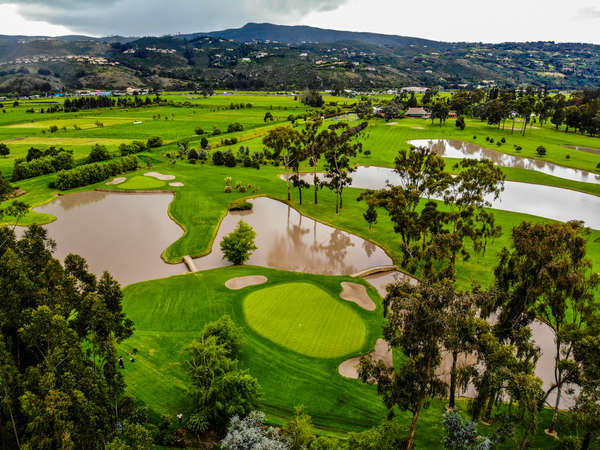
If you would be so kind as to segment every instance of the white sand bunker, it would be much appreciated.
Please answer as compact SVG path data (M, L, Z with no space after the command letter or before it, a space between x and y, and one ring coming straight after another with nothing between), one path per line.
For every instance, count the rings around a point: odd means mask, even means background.
M386 125L393 126L393 125L397 125L399 123L397 122L390 122L386 123Z
M341 285L343 289L340 295L341 298L345 300L350 301L355 303L365 310L372 311L376 309L376 306L368 294L366 289L363 285L355 283L349 282L342 282Z
M162 181L166 181L175 180L176 177L173 175L167 175L156 172L148 172L144 174L144 176L151 177L155 178Z
M393 353L386 340L379 338L376 343L375 348L370 354L371 357L375 362L382 361L386 367L390 368L393 367ZM343 376L349 378L358 379L358 369L360 362L360 357L356 357L347 360L341 363L338 368L338 372Z
M238 290L249 286L253 286L263 284L268 281L267 277L263 276L245 276L243 277L239 277L231 279L225 282L226 287L232 290Z
M122 183L126 181L126 178L124 177L117 177L111 181L106 183L106 185L117 185Z
M184 185L183 183L179 182L171 182L170 181L169 186L174 187L183 187Z
M426 128L418 126L414 126L410 128L418 130L423 130Z

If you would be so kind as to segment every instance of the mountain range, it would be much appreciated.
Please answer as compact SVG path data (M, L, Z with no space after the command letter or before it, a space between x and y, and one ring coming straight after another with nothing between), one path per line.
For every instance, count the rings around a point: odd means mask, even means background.
M34 92L80 89L98 89L119 90L128 87L149 87L161 89L218 88L227 89L345 89L365 90L397 88L407 86L439 86L446 88L484 86L515 87L528 84L553 89L578 89L600 86L600 46L581 43L536 42L491 44L458 42L454 43L392 35L332 30L303 26L286 26L264 23L250 23L240 28L217 31L154 37L135 37L113 36L100 38L75 35L55 37L33 36L0 36L0 92L26 94Z

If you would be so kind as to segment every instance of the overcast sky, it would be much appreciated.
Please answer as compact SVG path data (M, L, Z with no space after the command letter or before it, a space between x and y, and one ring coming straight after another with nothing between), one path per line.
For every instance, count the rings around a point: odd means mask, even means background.
M55 35L78 33L97 36L116 35L157 35L209 31L241 26L248 22L268 22L293 25L306 25L344 30L365 31L426 38L445 41L476 41L489 42L545 40L600 43L600 8L598 0L506 0L499 2L485 2L481 0L439 0L417 1L386 0L111 0L0 0L0 34Z

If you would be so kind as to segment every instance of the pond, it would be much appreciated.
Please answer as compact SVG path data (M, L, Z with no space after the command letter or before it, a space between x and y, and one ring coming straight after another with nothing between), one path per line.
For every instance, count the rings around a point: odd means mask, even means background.
M410 140L408 144L418 147L427 147L433 149L438 155L449 158L453 158L482 159L486 158L491 160L496 164L500 166L519 168L536 171L551 175L557 177L581 182L594 183L600 183L600 175L587 171L565 167L538 159L528 158L504 153L494 150L485 148L476 144L457 140L437 139Z
M393 265L392 260L380 247L355 235L326 225L304 216L286 204L269 198L261 197L249 201L254 205L251 211L238 212L232 211L227 214L220 226L210 254L194 260L196 267L200 270L228 265L223 259L219 244L223 237L233 231L240 219L253 227L257 234L255 243L258 248L251 256L247 264L300 272L333 275L350 275L372 267Z
M55 256L61 260L69 253L79 254L87 260L90 271L99 275L106 269L123 285L188 272L184 264L167 264L159 257L164 250L183 235L183 231L167 214L173 194L134 194L91 191L59 197L50 203L35 209L40 212L54 215L58 220L45 226L50 236L57 244ZM228 213L220 225L211 253L194 261L200 270L225 266L229 264L222 256L219 244L224 236L232 231L241 219L253 227L257 234L255 242L258 248L247 263L278 269L321 274L348 275L376 266L392 265L392 260L381 248L371 242L303 216L294 209L281 202L267 198L258 198L251 200L254 206L252 211Z
M153 194L135 194L89 191L62 196L51 202L34 210L53 215L57 220L45 226L49 235L57 244L55 256L62 261L67 254L72 253L81 255L87 260L90 271L99 275L106 269L123 285L156 278L160 278L186 272L184 264L174 265L166 264L160 257L164 250L183 235L183 230L169 218L167 212L174 195L169 193Z
M492 204L492 208L537 216L565 222L571 220L583 220L586 226L595 229L600 229L600 197L571 190L542 185L506 181L499 199L495 200L489 199ZM394 169L370 166L369 167L361 166L351 175L352 181L351 187L366 189L383 189L389 183L395 185L400 184L400 178ZM308 183L312 183L312 174L304 174L302 178Z

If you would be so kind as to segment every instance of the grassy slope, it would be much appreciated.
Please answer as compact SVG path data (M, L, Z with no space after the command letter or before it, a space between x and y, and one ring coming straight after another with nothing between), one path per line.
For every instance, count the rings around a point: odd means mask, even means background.
M228 313L244 332L244 343L241 354L241 363L261 384L263 396L262 407L269 415L269 422L280 424L292 415L294 405L304 404L321 434L341 436L348 431L357 431L381 422L387 415L374 387L341 377L337 372L337 366L345 359L370 349L381 332L381 300L373 288L367 285L367 290L378 306L377 311L369 312L339 299L340 281L351 280L346 277L332 277L277 271L264 268L244 266L224 268L141 283L129 286L124 290L124 308L136 324L136 333L119 347L124 355L136 348L135 363L127 363L124 373L129 392L161 414L174 414L185 410L187 404L186 387L190 385L182 362L185 357L185 347L197 337L204 324ZM250 293L259 292L266 287L290 282L314 284L361 317L367 328L367 339L359 352L332 359L312 358L289 350L262 337L248 326L243 309L243 298ZM437 449L440 445L443 401L433 401L429 409L423 411L418 425L417 442L419 448ZM269 279L268 284L234 291L225 288L224 282L235 276L264 275ZM544 410L534 445L538 447L548 447L553 440L542 432L551 419L549 412ZM409 413L398 413L409 422ZM466 401L458 401L462 410L466 407ZM504 448L513 448L514 442L509 442Z
M173 413L186 404L185 387L188 381L182 364L185 346L197 337L204 324L228 313L244 329L245 341L242 352L242 362L260 382L264 392L264 407L276 416L289 416L296 404L305 404L321 426L335 430L357 429L376 423L384 417L384 411L372 387L365 386L337 375L337 365L346 358L360 354L371 349L380 333L381 305L376 311L368 312L339 298L341 281L350 280L346 277L329 277L249 267L232 267L137 284L125 288L124 308L136 324L136 334L122 345L123 352L138 348L135 364L128 364L125 373L130 392L162 413ZM339 357L326 359L309 357L289 350L266 339L249 327L245 317L242 300L248 293L259 291L267 287L289 282L311 284L325 291L337 303L350 310L365 323L366 337L363 344L358 346L355 351ZM264 275L270 280L266 285L250 287L236 291L227 289L223 284L230 278L247 275ZM379 306L381 301L373 288L367 285L370 294Z

